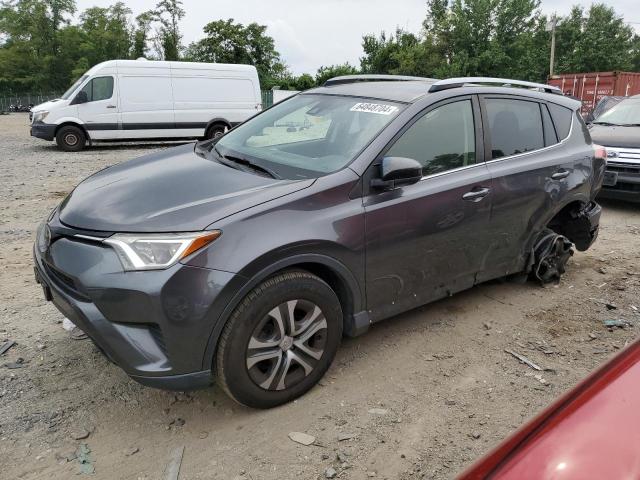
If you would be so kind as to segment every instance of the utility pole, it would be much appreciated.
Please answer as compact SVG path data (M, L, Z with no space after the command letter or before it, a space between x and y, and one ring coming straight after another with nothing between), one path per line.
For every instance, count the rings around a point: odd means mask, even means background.
M550 21L547 25L547 31L551 30L551 41L550 64L550 72L548 76L553 77L554 73L555 53L556 34L556 30L557 18L555 12Z

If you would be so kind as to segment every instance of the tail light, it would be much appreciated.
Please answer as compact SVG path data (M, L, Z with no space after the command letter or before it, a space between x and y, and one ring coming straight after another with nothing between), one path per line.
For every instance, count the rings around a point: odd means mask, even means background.
M607 151L605 147L600 145L595 144L593 145L594 151L594 156L597 158L605 160L607 159Z

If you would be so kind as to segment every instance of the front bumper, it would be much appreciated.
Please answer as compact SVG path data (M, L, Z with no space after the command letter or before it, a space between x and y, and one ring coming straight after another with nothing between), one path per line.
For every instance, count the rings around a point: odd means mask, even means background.
M640 163L635 163L613 162L609 161L607 164L605 175L605 182L602 189L599 194L600 198L606 198L634 202L640 202Z
M54 139L55 135L55 131L57 126L53 124L47 124L43 122L34 122L30 128L30 135L35 137L50 141Z
M209 386L212 381L211 365L205 365L205 352L218 315L228 302L227 290L232 288L236 274L178 264L166 270L137 272L124 272L114 250L102 244L65 237L54 238L46 251L37 241L33 251L36 279L43 287L45 295L62 313L87 334L105 355L139 383L159 388L184 390Z

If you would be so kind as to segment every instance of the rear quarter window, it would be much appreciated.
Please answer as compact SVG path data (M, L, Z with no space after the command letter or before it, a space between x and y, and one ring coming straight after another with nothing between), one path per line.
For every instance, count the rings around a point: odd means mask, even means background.
M564 140L569 134L571 128L572 116L572 110L568 108L555 104L549 102L548 107L555 126L559 141Z

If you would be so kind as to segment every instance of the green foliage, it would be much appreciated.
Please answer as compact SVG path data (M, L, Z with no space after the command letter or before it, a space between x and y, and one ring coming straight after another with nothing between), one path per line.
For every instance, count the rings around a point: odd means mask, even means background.
M83 39L82 46L84 51L82 56L88 60L89 65L94 65L103 61L116 58L128 58L132 45L132 27L129 23L129 17L132 11L122 2L118 2L109 8L93 7L86 10L80 17L80 35Z
M252 64L258 69L262 87L304 90L323 84L330 77L360 73L388 73L442 78L452 76L483 75L545 81L549 68L550 34L546 29L547 18L540 13L539 0L427 0L422 31L414 33L398 28L390 34L365 35L362 42L363 52L359 69L347 63L320 67L315 74L293 75L279 54L264 25L236 23L233 19L212 21L204 27L203 38L184 48L180 25L185 13L181 0L158 0L156 7L133 18L127 3L120 1L109 7L92 7L83 11L74 25L70 20L76 12L75 0L0 0L0 91L18 92L63 90L89 68L100 62L111 59L144 57L157 59ZM578 72L624 70L640 71L640 38L613 8L601 3L585 8L576 5L566 17L558 19L556 34L556 72Z
M558 25L557 34L557 72L578 72L628 70L638 70L638 47L640 40L631 27L625 23L623 19L615 13L614 9L604 4L593 4L586 13L582 7L575 6L568 17L564 18Z
M351 75L360 73L357 69L348 63L346 63L339 65L326 66L321 66L318 70L315 77L315 85L321 85L327 80L334 77L347 75Z
M236 22L232 19L209 22L204 28L205 37L199 41L191 43L186 50L185 59L200 62L210 62L254 65L257 68L261 83L264 88L290 81L288 70L281 60L279 54L276 50L273 38L266 34L266 26L252 23L246 26Z
M365 36L362 43L364 52L361 62L362 72L415 75L440 78L456 76L490 76L545 81L549 72L550 32L546 31L547 18L540 13L538 0L429 0L422 33L418 36L399 29L393 35ZM556 72L579 72L640 69L640 39L614 10L604 4L593 4L585 16L583 7L574 7L567 17L560 19L557 29Z
M153 18L159 23L156 36L154 40L156 51L160 59L171 61L179 60L182 49L182 36L179 29L179 23L185 14L181 0L162 0L156 5L156 9L152 13Z

